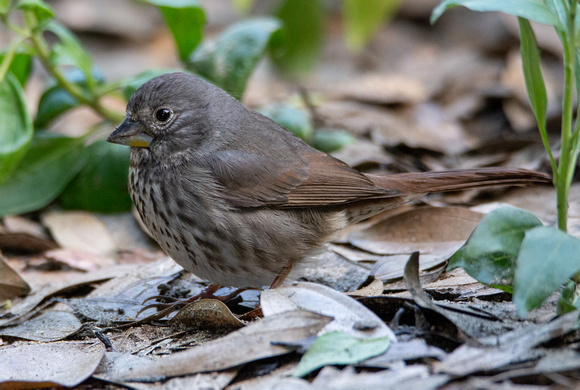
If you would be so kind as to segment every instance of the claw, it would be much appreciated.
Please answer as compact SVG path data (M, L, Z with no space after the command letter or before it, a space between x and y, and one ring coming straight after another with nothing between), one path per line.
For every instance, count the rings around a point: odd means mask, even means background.
M224 302L228 302L247 289L242 288L238 289L227 295L223 296L215 296L214 293L221 287L215 284L211 284L199 294L186 299L178 299L166 296L153 296L148 298L143 301L144 304L149 301L157 299L167 301L164 303L155 303L144 306L137 314L136 318L143 312L149 309L154 308L161 310L154 316L158 319L175 311L190 303L203 299L216 299ZM165 313L162 317L158 317L160 313Z
M163 300L166 302L174 302L179 300L173 297L172 297L160 295L156 296L153 296L149 297L142 302L142 304L144 304L149 301L152 300Z

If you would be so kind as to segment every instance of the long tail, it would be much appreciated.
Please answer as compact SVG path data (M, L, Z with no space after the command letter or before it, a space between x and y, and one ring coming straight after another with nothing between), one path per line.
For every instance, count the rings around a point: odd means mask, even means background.
M552 179L546 174L529 170L516 168L478 168L474 169L454 170L435 172L408 173L385 175L367 175L377 187L399 190L404 194L425 194L461 190L481 187L494 186L514 185L519 186L544 183L551 183Z

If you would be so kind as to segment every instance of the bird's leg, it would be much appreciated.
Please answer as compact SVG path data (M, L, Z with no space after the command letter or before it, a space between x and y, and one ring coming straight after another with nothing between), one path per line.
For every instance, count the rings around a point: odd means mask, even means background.
M215 292L222 286L212 283L204 289L201 293L186 299L177 299L165 296L153 296L146 299L143 303L144 304L149 301L155 299L162 299L170 302L167 303L156 303L145 306L138 312L137 316L144 311L151 308L156 308L164 311L169 308L173 308L168 313L178 310L184 306L202 299L216 299L226 303L247 289L241 288L237 289L231 293L224 296L216 296Z
M276 277L272 283L270 287L270 289L274 289L279 287L284 281L286 279L292 268L292 265L291 265L284 267L282 270Z

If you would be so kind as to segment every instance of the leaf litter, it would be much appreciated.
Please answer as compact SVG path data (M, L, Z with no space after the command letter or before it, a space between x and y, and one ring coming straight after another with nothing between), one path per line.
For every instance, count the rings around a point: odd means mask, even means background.
M577 311L554 320L555 299L550 299L525 320L519 319L507 293L480 284L460 270L444 271L450 254L465 241L482 215L503 202L531 210L547 225L555 221L553 188L537 187L511 190L473 191L428 198L421 207L406 208L374 220L339 240L322 256L318 267L309 265L301 279L326 285L301 282L263 293L259 302L256 291L243 293L243 301L227 305L203 300L153 324L128 324L153 312L138 313L147 297L168 294L177 299L196 294L206 286L204 282L183 272L169 259L157 261L146 238L119 237L90 214L50 210L44 214L3 218L0 233L0 247L7 252L0 275L0 387L37 386L77 386L91 377L105 384L147 389L196 387L229 388L397 388L515 388L517 382L532 385L539 383L577 385L574 371L579 369ZM397 19L378 33L373 42L354 62L351 52L333 52L308 86L327 95L314 108L325 127L348 129L358 140L334 155L363 170L411 171L474 167L502 164L538 169L547 166L535 133L528 133L530 112L521 96L522 84L507 21L461 11L430 28L408 12L420 2L408 2ZM389 346L372 358L369 349L349 360L313 360L320 368L300 379L290 376L315 341L338 331L356 347L368 340L389 340ZM270 103L292 95L292 89L258 72L246 95L248 104L258 101ZM578 187L572 186L570 201L570 232L579 237ZM493 21L495 41L473 39L472 28L487 28ZM419 263L408 262L411 252L421 250ZM558 77L549 61L544 73ZM465 34L448 34L458 25ZM452 39L454 49L438 44ZM147 250L130 252L135 244ZM98 240L85 239L98 232ZM26 297L27 281L32 290ZM40 364L27 363L31 357Z

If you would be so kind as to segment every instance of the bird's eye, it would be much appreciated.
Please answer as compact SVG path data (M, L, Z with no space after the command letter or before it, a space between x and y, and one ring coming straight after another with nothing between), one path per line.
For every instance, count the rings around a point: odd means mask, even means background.
M155 116L158 121L163 122L165 122L170 118L172 111L166 108L160 108L155 112Z

